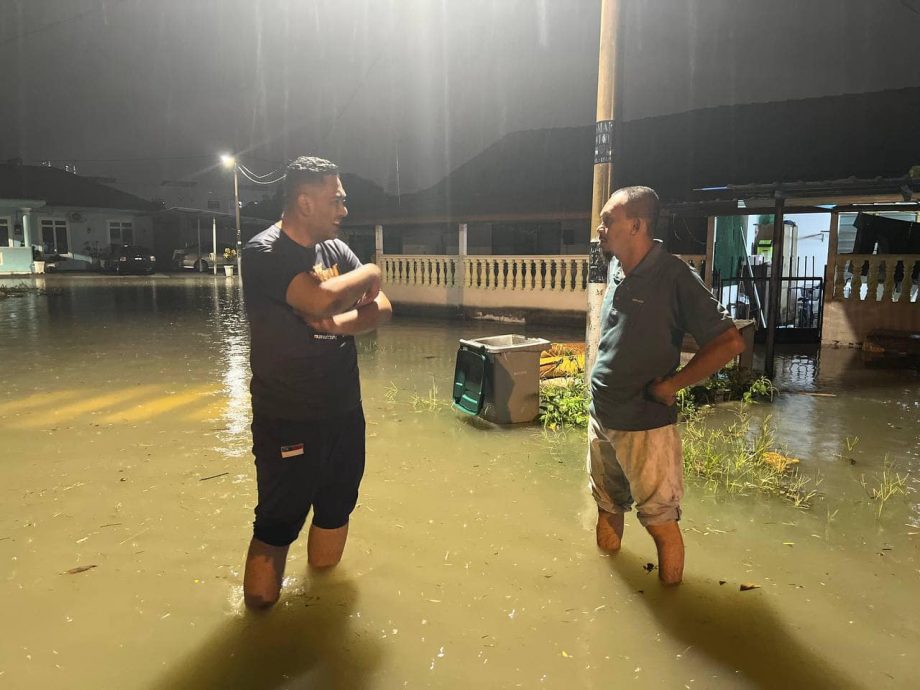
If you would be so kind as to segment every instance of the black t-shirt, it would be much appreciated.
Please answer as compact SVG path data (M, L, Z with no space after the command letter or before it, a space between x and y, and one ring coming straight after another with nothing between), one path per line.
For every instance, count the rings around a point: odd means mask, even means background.
M321 280L354 270L362 264L341 240L325 241L312 248L305 247L290 239L276 224L252 238L245 246L242 257L242 270L245 304L251 332L252 405L254 414L289 420L327 419L353 411L361 404L356 348L353 337L320 333L312 329L286 302L286 291L291 281L302 272L312 272Z

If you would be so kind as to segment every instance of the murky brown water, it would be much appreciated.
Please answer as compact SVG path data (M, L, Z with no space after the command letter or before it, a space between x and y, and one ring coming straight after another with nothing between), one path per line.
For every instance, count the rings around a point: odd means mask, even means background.
M593 545L593 507L583 474L584 438L576 433L549 443L535 427L496 430L472 423L443 406L432 410L422 399L449 396L457 338L517 331L513 326L398 320L360 345L369 439L368 469L344 562L327 578L308 575L303 541L293 546L283 601L266 617L241 611L241 568L255 496L248 435L247 338L237 293L229 280L193 276L112 279L61 276L46 280L62 294L0 300L0 497L0 558L6 564L0 588L4 619L0 640L0 686L14 688L559 688L916 687L920 588L920 438L920 387L916 373L864 371L851 351L823 351L816 375L814 360L786 358L782 384L791 391L754 414L774 413L781 438L807 471L821 473L823 497L807 512L770 497L724 497L691 485L685 505L686 583L676 591L663 591L642 566L655 558L651 539L629 518L624 553L606 558ZM909 497L892 498L879 519L858 478L881 474L886 456L911 477ZM583 334L538 330L554 339L577 339ZM761 589L738 591L748 581Z

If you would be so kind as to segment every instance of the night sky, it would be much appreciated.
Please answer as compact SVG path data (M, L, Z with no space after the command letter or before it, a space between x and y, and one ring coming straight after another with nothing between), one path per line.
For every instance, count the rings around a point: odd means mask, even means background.
M408 192L433 183L507 133L523 129L590 124L594 122L600 0L6 0L0 4L0 160L18 156L31 165L44 160L75 163L80 174L117 177L119 187L140 193L166 179L200 179L212 176L218 153L235 149L254 172L267 172L284 159L308 152L322 155L392 191Z
M190 180L227 190L226 174L215 168L219 152L236 151L251 170L265 174L287 159L306 153L322 155L393 192L407 193L431 185L506 134L525 129L591 125L595 115L600 0L2 0L0 6L0 160L16 157L34 165L43 160L76 164L80 174L115 177L117 186L151 198L163 180ZM623 121L719 107L920 87L915 47L920 31L920 0L622 0L620 106Z

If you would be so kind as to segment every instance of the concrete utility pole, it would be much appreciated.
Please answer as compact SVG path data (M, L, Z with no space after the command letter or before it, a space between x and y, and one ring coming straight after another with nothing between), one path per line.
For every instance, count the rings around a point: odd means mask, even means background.
M241 281L241 252L242 248L241 243L240 204L239 197L238 168L238 163L235 162L233 168L234 196L235 219L236 227L236 271Z
M612 192L613 162L613 125L615 98L615 81L619 0L601 0L599 59L593 193L590 233L589 267L587 290L587 306L585 375L588 380L596 357L600 334L601 310L607 279L607 262L601 252L599 243L595 235L595 229L600 223L600 212Z

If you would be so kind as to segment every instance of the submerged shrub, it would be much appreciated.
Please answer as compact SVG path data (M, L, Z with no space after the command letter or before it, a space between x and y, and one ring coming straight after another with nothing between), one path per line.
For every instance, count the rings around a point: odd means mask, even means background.
M554 431L566 428L583 428L587 426L590 395L588 387L581 376L564 379L552 379L553 383L549 383L541 386L540 395L540 410L539 419L544 428Z
M682 435L683 441L684 469L687 476L698 478L708 489L746 495L754 491L784 497L798 507L807 508L817 494L816 482L800 473L797 460L775 451L775 429L770 416L765 417L754 430L747 409L742 405L733 424L718 428L709 428L701 415L693 415L685 421Z

